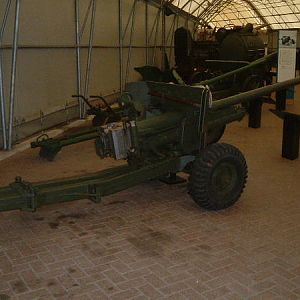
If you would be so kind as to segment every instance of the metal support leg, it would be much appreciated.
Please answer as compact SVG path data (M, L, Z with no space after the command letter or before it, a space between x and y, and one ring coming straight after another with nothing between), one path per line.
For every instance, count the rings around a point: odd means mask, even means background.
M151 41L152 41L153 34L155 33L154 40L154 45L155 46L151 47L152 51L152 57L150 61L150 55L148 58L148 65L154 65L155 61L156 48L157 38L157 31L159 26L160 18L160 9L158 9L157 12L155 19L151 28L151 30L149 34L148 35L148 42L149 46Z
M187 180L179 176L175 173L171 173L171 172L165 176L159 178L160 181L166 184L170 185L174 185L183 183L187 182L185 181Z
M133 39L134 35L136 10L136 6L137 0L134 0L134 4L133 4L131 25L130 38L128 53L127 61L126 72L125 80L125 84L127 84L129 75L130 62L131 62L132 47Z
M119 5L119 76L120 92L122 95L123 91L123 4L122 0L120 0L118 1Z
M90 12L92 8L93 0L90 0L90 1L85 14L83 24L82 22L82 26L80 30L80 39L82 39L86 26L90 13Z
M285 89L283 90L277 91L276 94L276 110L281 111L282 111L286 109L286 96L287 90Z
M93 47L93 43L95 27L95 17L97 0L93 0L92 9L91 23L90 27L89 44L88 54L86 70L85 83L84 93L84 97L86 98L88 97L90 80L91 70L92 55ZM86 106L84 103L83 108L83 114L81 117L81 118L85 118L86 112Z
M300 128L300 115L299 115L292 113L271 109L270 111L277 116L283 120L283 127L282 150L282 157L292 160L298 159L299 155L299 150Z
M173 49L173 45L175 30L177 15L174 15L174 20L173 18L172 24L167 37L166 42L169 46L170 44L169 55L169 59L171 60ZM170 43L169 41L170 39Z
M134 3L130 12L126 25L122 33L122 36L123 40L125 39L127 32L130 22L131 20L132 22L132 18L135 13L136 1L134 1Z
M145 52L146 60L146 65L148 65L149 57L149 23L148 14L149 16L148 11L148 3L146 0L145 5L145 40L146 54Z
M261 127L261 123L262 109L263 99L258 99L256 100L251 102L249 106L249 110L248 112L249 114L248 127L253 128L259 128Z
M9 116L8 138L8 143L7 147L9 151L12 147L13 128L14 118L15 96L16 75L17 67L18 42L19 32L19 28L20 6L20 0L16 0L15 13L14 37L13 44L12 62L11 75L10 95Z
M162 21L162 41L161 58L161 64L162 68L160 68L164 71L166 68L166 62L165 64L166 56L165 58L166 52L165 53L166 47L166 18L164 4L164 0L162 0L161 3Z
M287 114L284 119L283 133L282 148L282 157L292 160L298 159L299 155L299 150L300 128L300 117L299 115L291 114Z
M81 45L80 28L80 22L79 17L80 19L80 13L79 0L75 0L75 19L76 39L76 58L77 78L77 95L81 95L81 52L80 43ZM83 101L79 98L78 97L79 109L79 117L81 118L83 115Z
M6 113L5 104L3 82L3 77L2 62L2 58L0 53L0 105L1 121L2 133L3 149L6 150L7 150L7 140L6 123Z
M157 41L159 30L160 25L160 21L161 9L159 9L158 14L158 19L157 19L155 32L154 45L153 51L152 64L154 67L156 60L156 55Z
M7 151L7 140L6 121L6 111L4 95L4 90L3 73L2 54L0 51L0 103L1 123L2 131L3 149ZM0 45L2 45L3 36L4 34L11 5L12 1L13 0L8 0L6 6L0 32Z

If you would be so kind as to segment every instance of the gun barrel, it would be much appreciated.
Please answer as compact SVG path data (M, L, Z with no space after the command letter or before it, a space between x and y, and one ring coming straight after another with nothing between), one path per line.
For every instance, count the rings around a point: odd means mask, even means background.
M229 78L234 75L244 72L260 65L265 64L270 61L277 57L278 52L274 52L261 58L252 62L247 65L232 71L226 73L211 79L203 81L199 83L195 84L196 85L202 85L206 86L207 85L211 85L225 79Z
M258 98L263 96L271 94L273 92L282 90L294 85L300 84L300 76L283 82L281 82L277 83L263 87L253 90L245 92L219 100L213 101L212 107L210 107L214 110L224 108L233 105L241 103L246 101L250 101Z

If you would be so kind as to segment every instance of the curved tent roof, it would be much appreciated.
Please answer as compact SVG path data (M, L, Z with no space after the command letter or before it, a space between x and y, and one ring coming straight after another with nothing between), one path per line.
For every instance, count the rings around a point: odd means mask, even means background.
M176 6L188 13L198 18L200 24L210 24L217 27L222 27L232 25L244 25L248 23L252 23L258 26L266 27L272 29L300 28L300 0L168 0L167 2L172 5Z

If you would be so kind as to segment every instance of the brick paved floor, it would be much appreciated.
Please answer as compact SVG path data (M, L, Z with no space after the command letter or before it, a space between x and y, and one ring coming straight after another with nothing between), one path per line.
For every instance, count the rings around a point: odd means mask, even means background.
M247 129L245 121L231 125L222 140L237 145L246 155L249 166L249 181L245 192L238 203L233 208L216 213L202 210L186 195L186 185L168 186L156 181L146 183L106 198L98 205L85 200L72 203L53 205L39 209L37 213L11 212L0 214L0 299L147 299L300 299L300 161L288 161L280 158L281 136L281 122L265 111L263 128L259 130ZM8 184L17 173L29 180L43 179L70 175L71 166L75 168L73 173L79 174L87 170L93 170L105 164L94 156L92 142L66 148L58 157L55 164L37 160L35 151L27 151L0 163L1 173L0 184ZM78 154L82 151L87 155L78 161ZM60 168L66 168L63 173Z

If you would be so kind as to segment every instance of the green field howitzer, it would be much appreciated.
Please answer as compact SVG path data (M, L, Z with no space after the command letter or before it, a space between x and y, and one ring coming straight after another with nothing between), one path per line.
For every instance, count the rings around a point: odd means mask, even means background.
M220 210L231 206L238 200L244 189L247 178L247 165L243 154L234 146L222 143L212 143L208 146L209 131L213 137L214 130L222 127L230 122L243 118L246 109L239 104L300 83L300 77L214 101L208 87L200 86L194 87L163 83L151 82L136 83L137 90L145 89L144 97L131 97L136 107L143 108L138 117L127 117L118 122L109 123L97 128L96 141L96 151L101 158L112 157L118 160L126 160L127 164L92 174L60 180L55 180L37 183L26 182L18 176L15 182L6 187L0 188L0 211L17 210L35 211L39 207L47 204L84 199L89 199L97 203L105 196L118 192L143 182L183 171L190 175L188 187L191 197L202 208L213 210Z
M98 136L99 126L118 121L135 118L142 119L145 113L150 113L145 110L143 101L139 101L139 98L147 98L146 91L146 84L136 84L132 83L127 86L128 92L124 93L119 100L117 105L112 108L102 96L91 96L90 99L99 99L103 101L105 108L92 106L86 98L80 95L74 95L73 97L80 97L89 107L88 113L94 115L93 124L95 126L88 129L82 130L64 137L56 138L51 139L44 134L31 144L32 148L40 147L40 156L49 160L53 160L59 151L64 147L73 144L94 139ZM235 93L243 92L245 89L254 88L261 86L262 79L256 75L250 76L252 71L270 62L277 57L277 53L273 53L239 68L206 81L194 85L199 86L208 85L212 91L213 100L216 101L220 98L230 96ZM241 113L235 113L231 108L216 112L208 111L207 123L214 119L227 118L229 122L223 122L223 126L214 127L210 126L207 135L207 144L215 143L221 138L225 130L226 124L235 121L241 120ZM249 75L243 83L239 83L243 90L232 92L229 88L224 91L214 90L217 83L236 77L239 74L245 74L245 72ZM159 72L153 72L154 67L147 67L135 68L144 76L144 80L155 78ZM175 71L176 76L179 80L178 75Z

